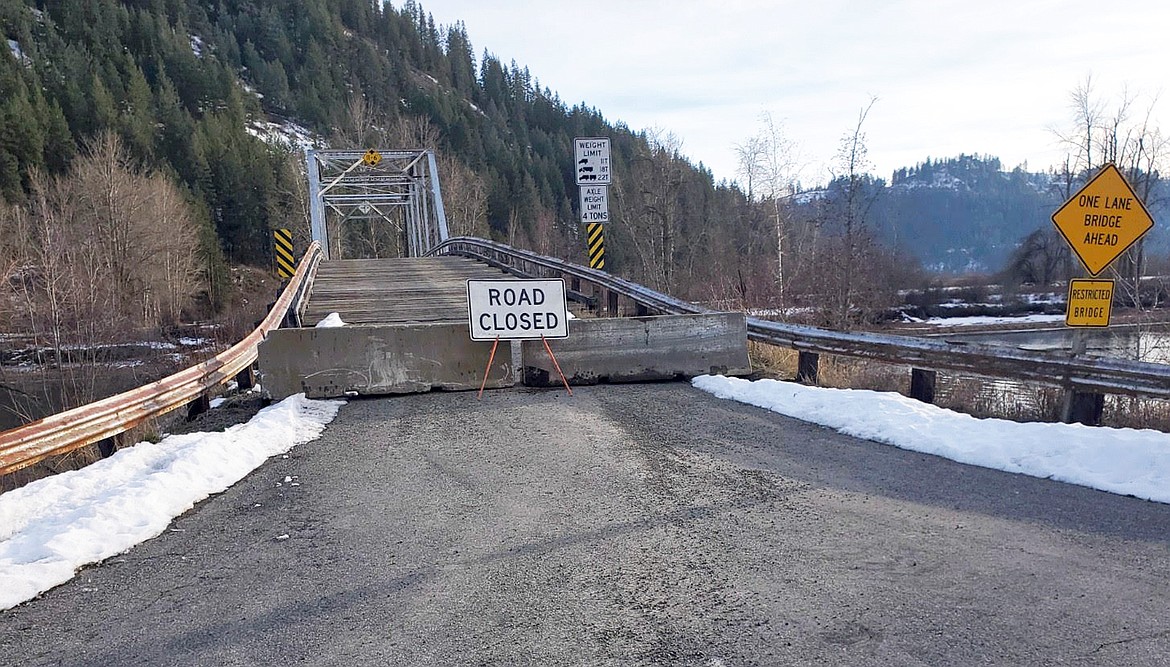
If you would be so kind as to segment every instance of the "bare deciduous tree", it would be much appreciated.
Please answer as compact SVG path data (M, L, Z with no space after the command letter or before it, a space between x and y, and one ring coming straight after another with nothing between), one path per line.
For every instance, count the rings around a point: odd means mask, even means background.
M673 288L680 220L679 194L683 184L683 159L679 153L682 143L676 135L655 129L647 132L645 149L639 149L630 159L631 174L626 182L619 180L614 187L615 197L622 212L620 219L629 229L631 243L639 262L643 279L656 289L670 293Z
M1053 129L1054 133L1068 151L1060 181L1061 193L1066 199L1107 164L1112 163L1123 173L1142 201L1148 203L1156 190L1170 144L1160 129L1151 123L1158 100L1157 96L1150 98L1141 110L1142 96L1123 88L1112 102L1100 94L1091 75L1070 94L1071 125L1066 129ZM1118 292L1130 305L1142 313L1158 305L1157 296L1162 290L1144 290L1142 286L1146 262L1144 241L1140 240L1107 270L1107 275L1117 279Z
M796 149L794 143L784 135L782 125L775 120L770 112L764 112L761 116L760 133L735 148L740 165L738 173L748 181L747 185L749 201L757 192L760 199L767 203L768 215L771 219L775 241L775 282L779 305L786 305L787 299L786 290L790 277L790 258L793 254L790 245L791 232L785 204L795 191L797 164Z
M458 160L444 155L438 161L438 165L444 205L450 233L454 236L475 236L487 238L490 233L487 221L487 188L482 178Z
M824 275L826 304L830 313L829 325L847 330L853 322L853 309L863 302L860 294L877 286L870 276L863 276L872 263L876 240L866 225L873 198L869 191L870 180L867 173L870 166L863 125L877 100L875 96L860 110L856 124L842 139L837 158L839 171L835 179L842 189L837 198L833 213L834 236L826 241L831 250L819 266Z
M106 281L116 311L123 314L133 326L145 326L176 321L188 295L194 291L198 278L196 259L197 233L189 210L177 188L163 176L146 174L132 166L117 136L105 132L94 140L70 176L54 183L59 209L70 211L71 224L66 229L67 243L90 251L88 260L100 268L91 275Z
M27 206L7 208L0 217L3 234L18 241L5 247L3 255L19 269L19 276L7 283L10 298L20 306L23 329L49 350L49 356L60 368L54 377L44 374L45 394L60 396L66 407L94 399L97 382L95 351L100 345L124 340L136 328L160 326L177 320L184 305L198 286L197 233L189 208L178 188L163 176L147 174L131 165L116 134L103 134L93 140L70 174L52 179L33 173Z
M1022 243L1012 254L1008 262L1006 280L1016 283L1032 283L1039 286L1048 286L1057 280L1066 278L1070 269L1070 255L1064 238L1053 228L1047 227L1035 231L1027 236Z

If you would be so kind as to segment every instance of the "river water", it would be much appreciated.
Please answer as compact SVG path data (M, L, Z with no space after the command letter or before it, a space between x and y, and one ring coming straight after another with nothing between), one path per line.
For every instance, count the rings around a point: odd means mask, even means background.
M937 404L985 415L1024 420L1054 420L1059 418L1064 392L1054 387L1045 387L1036 383L989 377L978 379L962 374L940 374L936 397ZM1119 326L1102 329L1080 329L1086 340L1085 356L1089 356L1170 364L1170 332L1146 327ZM1025 331L998 331L942 334L930 337L950 341L996 345L1066 356L1072 351L1074 337L1078 330L1062 327ZM1106 414L1130 411L1132 406L1122 397L1106 396ZM1119 425L1135 425L1132 416Z
M1079 330L1086 338L1086 354L1090 356L1144 361L1154 363L1170 364L1170 332L1163 328L1157 331L1151 327L1118 326L1099 329L1072 329L1064 327L1023 331L995 331L964 333L949 333L931 337L952 341L1010 346L1020 349L1066 355L1071 353L1074 337Z

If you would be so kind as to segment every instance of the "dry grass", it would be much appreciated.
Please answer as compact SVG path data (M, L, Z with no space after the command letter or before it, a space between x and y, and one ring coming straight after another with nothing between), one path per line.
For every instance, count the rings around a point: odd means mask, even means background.
M880 391L894 391L905 394L909 394L910 380L910 367L894 366L850 358L821 355L819 360L818 385L823 387L865 389Z
M1104 426L1146 429L1153 429L1164 432L1170 432L1170 401L1155 399L1140 398L1125 396L1107 396L1102 421Z
M995 378L966 375L940 374L936 390L935 405L982 418L997 418L1023 422L1028 421L1054 422L1059 421L1063 400L1063 392L1058 388L1028 384Z
M753 370L759 375L767 378L778 379L791 379L796 377L798 353L792 349L770 345L749 340L748 345L749 356Z

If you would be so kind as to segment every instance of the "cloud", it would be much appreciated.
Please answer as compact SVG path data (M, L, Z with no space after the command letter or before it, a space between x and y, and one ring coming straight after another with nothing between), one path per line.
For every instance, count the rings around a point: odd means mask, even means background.
M756 131L761 110L770 110L811 159L810 171L824 175L840 140L873 94L880 98L865 127L877 174L886 176L897 167L961 152L998 155L1009 167L1026 159L1034 169L1059 161L1048 127L1068 123L1068 93L1091 72L1102 85L1101 92L1113 100L1124 83L1153 97L1162 87L1162 68L1170 59L1170 42L1163 33L1170 20L1170 5L1147 0L1107 6L1081 0L987 0L978 3L935 0L780 2L757 0L597 0L579 3L511 1L434 0L424 5L440 24L463 20L478 54L485 47L506 61L514 59L569 104L582 102L635 129L655 124L682 136L686 155L711 167L718 178L734 176L734 147ZM1162 109L1154 119L1165 127L1170 119Z

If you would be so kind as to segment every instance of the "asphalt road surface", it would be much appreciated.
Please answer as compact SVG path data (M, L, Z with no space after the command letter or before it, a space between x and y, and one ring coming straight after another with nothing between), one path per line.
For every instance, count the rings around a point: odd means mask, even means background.
M1170 507L1044 480L981 469L856 439L675 384L578 388L572 397L554 390L422 395L350 402L320 440L271 460L242 482L178 519L166 534L93 568L39 599L0 614L0 662L6 665L631 665L1170 665Z

